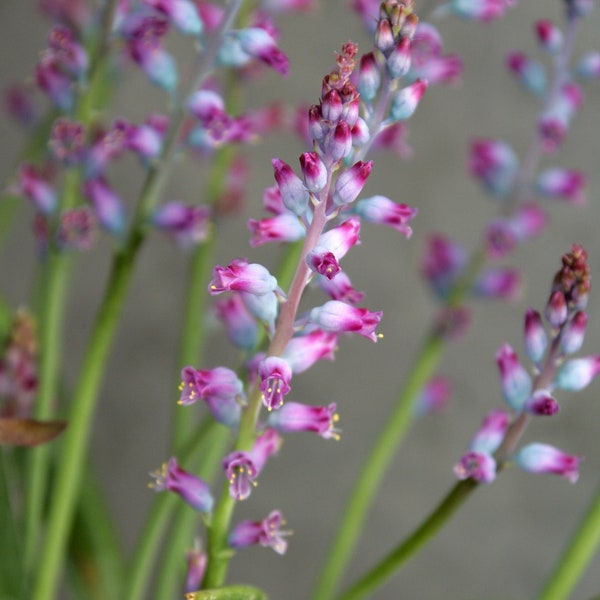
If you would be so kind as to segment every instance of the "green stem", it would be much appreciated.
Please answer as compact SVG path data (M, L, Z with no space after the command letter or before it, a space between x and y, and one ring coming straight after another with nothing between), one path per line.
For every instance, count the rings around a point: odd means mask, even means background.
M249 586L237 585L224 588L205 590L185 595L188 600L267 600L266 594L260 589Z
M425 521L406 539L391 552L363 577L339 596L336 600L357 600L364 597L382 584L384 580L388 578L397 571L399 567L411 557L446 524L456 511L479 485L474 480L469 479L457 483L444 499Z
M556 567L552 571L550 578L537 600L562 600L570 597L572 592L592 558L600 542L600 488L599 488L592 504L585 515Z
M51 599L57 587L67 538L69 533L86 458L86 450L91 434L91 425L105 364L131 277L136 255L143 238L136 228L125 249L116 255L108 281L107 290L100 308L84 359L79 380L74 392L68 428L64 437L60 461L57 467L57 479L51 496L49 521L44 544L40 552L45 559L41 562L32 598L36 600Z
M392 413L387 420L384 429L378 437L366 462L354 486L350 501L343 512L343 517L323 568L321 577L316 586L313 596L314 600L327 600L332 597L358 539L366 513L377 491L399 443L408 429L413 417L415 400L420 390L433 374L442 354L445 340L432 333L427 339Z
M5 466L5 449L0 445L0 596L4 598L12 598L16 600L26 600L25 579L19 539L13 513Z
M129 569L127 584L122 598L129 600L139 600L143 599L151 578L151 572L160 544L166 533L166 529L173 513L182 502L174 493L159 493L156 497L150 512L146 520ZM210 480L229 440L230 433L228 429L216 425L212 419L205 419L181 453L181 459L184 465L194 456L201 455L203 460L199 472L199 476L206 480Z

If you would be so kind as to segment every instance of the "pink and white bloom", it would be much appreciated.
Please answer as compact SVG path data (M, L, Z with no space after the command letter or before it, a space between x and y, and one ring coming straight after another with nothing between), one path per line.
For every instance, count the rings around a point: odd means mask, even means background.
M286 211L286 213L278 214L272 217L259 220L249 219L247 223L248 228L252 234L250 245L254 247L271 242L292 242L301 239L305 236L306 230L303 224L295 214Z
M156 480L148 485L157 492L167 490L175 492L189 505L196 510L205 513L211 511L214 503L208 484L198 477L186 471L179 466L176 459L172 456L167 463L162 465L159 469L149 474Z
M234 451L223 459L223 466L229 485L229 495L236 500L244 500L250 495L252 488L256 483L256 479L270 456L277 452L281 444L281 438L275 429L269 428L257 438L251 451L247 452L241 451Z
M532 396L526 400L523 407L525 412L538 416L550 416L556 414L560 409L559 405L555 398L546 390L540 389L542 390L536 390Z
M351 167L339 175L335 183L333 201L336 206L342 206L352 203L358 196L362 190L372 170L372 161L365 162L359 161Z
M524 330L524 343L526 353L530 360L537 364L541 361L548 345L548 337L544 327L540 313L531 308L526 311L525 317Z
M397 92L393 97L390 107L390 121L403 121L409 119L414 113L424 93L428 86L428 82L423 79L418 79L413 83Z
M246 258L238 258L231 262L226 268L218 265L213 269L213 278L209 284L209 294L216 295L226 291L238 291L260 296L276 290L278 286L276 278L270 274L268 270L262 265L255 263L249 264Z
M339 226L328 231L321 235L317 244L314 249L309 252L306 257L306 261L309 267L314 271L332 280L339 273L340 269L338 262L349 250L354 245L360 243L359 235L360 231L360 220L355 217L351 217Z
M579 206L585 203L585 199L584 188L587 182L587 176L581 172L557 168L553 168L545 171L538 176L535 183L535 189L537 193L545 197L564 200L574 205Z
M38 168L32 165L27 164L23 164L20 168L17 175L17 182L9 188L9 191L23 196L30 201L36 210L45 215L52 214L56 208L58 201L55 190L48 180Z
M501 376L501 383L503 396L505 400L515 411L520 412L523 408L524 403L531 394L532 390L532 383L531 378L525 369L520 363L517 355L510 345L504 344L499 349L496 354L496 360Z
M103 177L96 177L85 182L83 186L83 192L93 206L96 215L101 226L114 235L120 236L124 234L125 226L125 211L121 200L113 189L106 181Z
M579 476L579 464L582 458L576 456L567 454L556 448L546 444L534 443L521 448L514 457L516 464L527 472L536 473L545 473L556 474L564 477L572 483L576 482Z
M356 333L375 342L379 339L375 331L383 313L380 311L372 312L367 309L354 307L340 301L332 300L319 307L313 308L310 312L310 321L318 326L325 331L340 333Z
M549 20L544 19L538 21L535 25L537 36L544 50L551 55L555 55L562 50L563 46L564 38L562 31Z
M207 206L198 206L188 205L178 201L174 201L165 203L154 212L152 219L153 224L165 232L183 249L187 249L195 246L205 240L209 231L211 209Z
M311 406L294 402L286 402L279 410L270 412L267 422L268 425L284 433L304 431L313 432L326 439L339 439L339 430L335 428L335 424L338 420L338 416L336 412L336 404L332 403L327 406Z
M507 412L501 409L497 409L489 412L484 418L480 427L471 441L469 447L470 451L481 453L493 454L502 442L510 422L510 418Z
M215 308L217 316L225 326L228 338L235 346L247 350L253 349L258 341L259 329L257 322L246 306L240 294L235 294L228 297L220 298L215 304Z
M273 158L272 163L274 170L274 176L281 195L282 202L287 209L293 213L299 216L304 214L308 207L309 197L309 193L302 181L294 172L292 168L286 163L277 158Z
M268 356L258 365L258 373L261 379L259 387L263 404L268 411L279 410L284 404L283 398L290 392L291 388L289 384L292 377L292 371L291 367L284 358L273 356Z
M454 474L459 480L463 480L471 478L481 483L490 483L494 481L496 474L496 460L488 453L470 451L461 457L460 461L454 467Z
M331 299L345 302L352 305L360 303L364 297L364 293L359 291L354 288L350 279L344 271L341 271L332 279L322 276L317 277L317 282L319 286Z
M306 371L318 361L322 359L334 360L334 353L337 348L337 335L333 333L327 332L320 330L316 330L304 335L300 335L292 338L288 343L282 355L291 369L293 373L300 373Z
M229 535L228 542L230 547L237 549L253 545L259 545L265 547L270 547L278 554L283 555L287 548L287 542L284 537L292 533L279 529L285 522L280 511L272 511L269 516L262 520L257 522L248 520L244 520L234 527Z
M412 234L412 228L407 224L418 214L418 209L412 208L405 204L397 203L384 196L377 195L366 199L359 200L354 206L354 212L367 222L391 226L397 231L409 238Z
M600 371L600 354L566 361L559 369L554 380L554 384L560 388L569 391L578 391L586 388Z

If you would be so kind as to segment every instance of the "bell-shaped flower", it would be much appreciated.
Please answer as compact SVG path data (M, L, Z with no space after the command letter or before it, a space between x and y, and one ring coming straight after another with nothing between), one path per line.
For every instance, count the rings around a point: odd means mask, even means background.
M307 153L303 153L299 158L305 186L312 193L317 194L326 186L328 174L327 170L319 155L315 152L311 152Z
M248 228L252 234L250 245L254 247L270 242L292 242L303 238L306 232L306 228L296 215L290 212L286 212L270 218L266 218L261 220L249 219L247 223Z
M470 451L461 457L460 461L454 467L454 474L459 480L472 479L481 483L490 483L494 481L496 474L496 461L489 453Z
M260 27L252 27L228 33L220 49L218 56L218 62L223 65L238 67L245 65L254 58L258 59L285 76L289 70L289 61L287 57L277 46L275 39L267 30Z
M578 391L586 388L600 371L600 355L593 355L587 357L569 360L562 364L555 377L554 384L561 389L568 391Z
M392 50L386 58L386 66L389 74L392 79L396 79L404 76L409 71L411 63L411 40L407 37L401 37Z
M372 170L372 161L365 162L359 161L351 167L339 175L335 183L333 201L336 206L343 206L352 203L358 196L362 190Z
M241 451L234 451L223 459L223 466L229 485L229 495L236 500L244 500L250 495L252 488L256 483L256 479L270 456L277 452L282 440L275 429L269 428L257 438L251 451L247 452Z
M241 404L245 402L245 398L243 384L234 371L224 367L218 367L208 370L198 370L190 366L186 366L181 371L181 382L179 386L180 396L178 404L186 406L201 400L205 402L216 421L228 427L237 427L241 414Z
M330 159L333 163L341 160L348 156L352 151L353 140L351 128L346 121L340 121L335 127L325 138L321 144L326 159ZM312 129L310 134L314 137ZM325 160L326 164L329 161Z
M568 308L565 296L561 291L557 290L552 292L546 305L544 315L547 320L552 326L554 328L559 328L565 323L568 317Z
M584 340L588 320L587 315L584 311L577 311L570 320L566 323L561 332L560 337L560 346L563 353L568 354L572 354L580 350Z
M338 262L349 250L354 245L360 243L359 235L360 231L360 220L352 216L340 225L322 234L316 246L306 255L306 261L309 267L314 271L332 280L341 270Z
M539 364L545 353L548 343L548 337L543 324L540 313L531 308L526 311L525 317L524 334L524 344L526 353L529 359L535 363Z
M376 97L381 81L381 74L376 60L374 54L371 52L361 56L359 68L358 72L357 87L361 97L366 102L370 102Z
M558 93L551 99L553 100L540 117L538 121L538 130L542 140L542 148L547 153L551 153L555 152L565 139L572 119L582 104L583 100L583 95L579 87L572 82L567 82L561 88Z
M536 473L545 473L556 474L564 477L572 483L576 482L579 476L579 464L581 458L573 455L569 455L550 445L538 443L534 443L523 447L518 451L514 457L516 464L527 472Z
M274 176L280 192L282 201L286 208L295 214L300 216L304 214L308 208L309 194L301 179L297 176L289 165L279 159L275 158L271 160L274 170Z
M294 402L287 402L279 410L270 412L267 422L268 425L284 433L304 431L313 432L326 439L334 439L339 440L339 430L334 427L339 418L336 412L336 404L332 403L327 406L311 406Z
M176 493L189 505L196 510L205 513L211 511L213 506L213 499L208 484L198 477L182 469L177 463L176 459L173 457L158 470L149 474L156 480L148 485L156 491L161 491L168 490Z
M469 447L470 451L487 453L491 455L499 447L503 440L510 421L509 415L503 410L497 409L491 411L485 416L479 429L471 441Z
M390 107L390 121L403 121L409 119L414 113L428 85L427 81L423 79L418 79L413 83L395 93L392 99Z
M35 67L34 74L35 82L38 88L46 94L54 105L60 110L66 112L70 112L73 108L75 101L75 94L73 82L70 77L64 74L57 59L53 55L43 55Z
M257 522L248 520L244 520L234 527L228 538L228 543L230 547L237 549L253 545L259 545L265 547L270 547L278 554L283 555L287 548L287 542L284 538L292 533L280 529L285 522L280 511L272 511L269 516L262 520Z
M284 358L273 356L268 356L258 365L258 373L261 379L259 387L263 404L270 411L280 409L284 404L283 398L290 392L291 388L289 384L292 376L292 369Z
M48 53L56 59L62 70L67 74L75 78L80 77L86 70L88 66L88 59L87 54L83 46L77 42L73 33L69 28L63 25L56 25L50 32L48 38Z
M382 311L372 312L364 308L359 308L351 306L343 302L332 300L319 307L313 308L310 312L310 321L318 326L325 331L337 333L356 333L373 341L376 342L379 336L374 332L382 316Z
M503 344L496 354L496 361L500 371L502 391L505 401L517 412L522 412L524 404L531 394L532 390L532 383L531 378L525 369L520 363L517 355L509 344Z
M378 195L365 199L359 200L353 207L355 213L368 222L390 226L408 238L412 235L412 228L407 224L418 214L418 209L412 208L405 204L397 203L384 196Z
M213 269L213 277L208 287L210 295L217 295L226 291L238 291L260 296L276 290L278 286L276 278L270 274L268 270L262 265L255 263L248 264L247 259L239 258L231 262L226 268L218 265Z
M318 361L322 359L334 360L334 353L337 348L337 334L327 332L320 330L315 330L307 334L294 336L288 343L284 350L282 356L295 374L306 371Z
M530 414L538 416L551 416L559 412L560 406L554 397L546 390L540 389L542 390L536 390L532 396L525 401L523 408L524 411Z

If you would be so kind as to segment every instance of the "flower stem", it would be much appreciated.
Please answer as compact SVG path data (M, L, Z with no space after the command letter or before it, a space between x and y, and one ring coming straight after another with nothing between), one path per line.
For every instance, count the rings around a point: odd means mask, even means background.
M364 597L378 587L412 556L447 523L456 511L479 485L474 480L469 479L457 483L433 512L413 533L394 549L370 571L347 590L337 597L337 600L357 600Z
M539 596L537 600L560 600L570 597L573 590L593 556L600 542L600 489L598 489L592 504L587 513L580 523L568 546L564 552L557 566L552 569L551 575Z
M342 521L321 572L321 577L317 583L313 596L314 600L326 600L332 597L358 539L366 513L380 485L382 479L399 444L411 423L414 411L414 403L418 393L433 374L443 352L444 340L433 332L427 339L412 369L403 391L376 442L354 486L350 501L343 512Z

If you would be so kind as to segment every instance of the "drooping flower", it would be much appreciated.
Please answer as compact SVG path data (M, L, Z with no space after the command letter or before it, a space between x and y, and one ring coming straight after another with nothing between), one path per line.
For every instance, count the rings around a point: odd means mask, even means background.
M513 51L508 54L506 61L508 68L516 75L519 81L524 88L539 98L543 98L546 91L547 83L546 72L543 64L532 59L522 52L517 51Z
M186 555L187 565L187 569L184 588L184 593L191 593L200 589L208 561L208 557L206 553L200 549L199 544L196 545L198 546L188 551Z
M376 342L379 336L374 332L382 316L382 311L372 312L365 308L359 308L351 306L343 302L332 300L319 307L313 308L310 312L310 321L321 327L324 331L328 331L338 333L344 332L351 333L356 333L373 341Z
M258 365L258 371L261 381L259 388L261 392L262 401L264 405L269 411L278 410L283 406L283 397L289 393L291 388L289 384L292 376L292 369L285 359L274 356L268 356Z
M186 406L201 400L205 402L217 422L229 427L235 427L239 423L241 412L241 404L245 402L245 398L243 384L234 371L224 367L218 367L207 370L199 370L187 365L181 372L181 382L179 386L180 396L178 404Z
M236 346L246 350L250 350L254 348L258 340L259 332L258 324L253 316L246 307L240 295L236 294L228 297L219 299L215 305L216 314L225 326L229 340Z
M519 164L517 156L508 144L500 140L482 139L476 139L471 142L467 168L470 174L480 181L486 190L492 195L502 199L508 196L512 191L518 171Z
M501 377L502 392L505 400L515 411L520 412L523 408L524 403L531 394L532 390L532 383L531 378L525 369L520 363L517 355L510 345L504 344L500 348L496 354L496 361L500 371Z
M555 377L554 384L560 388L569 391L578 391L586 388L600 371L600 355L593 355L591 356L569 360L562 364Z
M197 511L204 512L211 512L213 505L213 499L208 484L198 477L182 469L178 464L176 459L173 457L159 469L149 474L156 480L148 485L156 491L161 491L168 490L176 493L188 504Z
M227 267L217 266L213 269L213 278L209 284L209 294L216 295L226 291L238 291L260 296L277 290L277 281L264 266L256 263L249 264L247 259L239 258L231 262Z
M495 479L496 471L496 463L494 458L488 453L470 451L465 454L455 466L454 471L455 475L458 479L463 480L471 478L481 483L490 483Z
M355 213L367 222L391 226L397 231L409 238L412 234L412 230L408 223L417 215L418 209L410 207L408 205L395 202L384 196L378 195L365 199L359 200L353 207Z
M334 353L337 348L337 335L333 333L327 332L320 330L316 330L306 334L293 337L288 343L284 350L282 356L295 374L303 372L308 369L320 359L334 360Z
M252 488L256 483L256 479L270 456L277 452L281 443L281 438L275 429L269 428L257 438L251 451L247 452L241 451L234 451L223 459L223 466L229 485L229 495L236 500L244 500L250 495Z
M83 186L83 192L93 206L96 215L101 226L114 235L120 237L125 233L125 214L123 205L121 200L113 189L103 177L95 177L97 178L87 180Z
M559 405L555 398L546 390L541 389L535 391L533 395L525 401L523 408L525 412L538 416L550 416L556 414L560 409Z
M279 554L283 555L287 548L287 542L284 537L292 533L279 529L285 522L280 511L273 511L264 520L255 522L248 520L243 521L236 525L229 535L228 542L229 546L237 549L253 545L260 545L264 547L270 547Z
M311 406L290 401L285 403L279 410L270 412L267 422L268 425L284 433L304 431L316 433L326 439L339 439L339 430L334 427L339 418L336 412L337 405L333 402L327 406Z
M534 443L523 447L516 454L514 458L517 465L526 471L533 473L545 473L556 474L564 477L572 483L576 482L579 476L578 468L581 458L573 455L569 455L554 447L546 444Z

